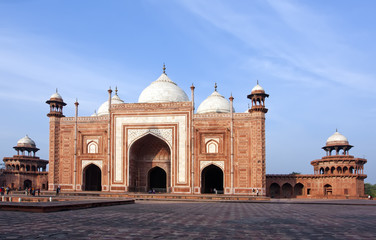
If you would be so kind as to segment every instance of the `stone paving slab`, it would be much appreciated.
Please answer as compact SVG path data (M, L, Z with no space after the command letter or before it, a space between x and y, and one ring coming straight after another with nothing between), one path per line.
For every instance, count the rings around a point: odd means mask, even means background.
M376 239L376 207L371 205L330 205L300 204L236 203L206 202L165 202L137 201L136 204L84 209L79 210L48 213L33 213L4 211L0 212L1 239Z

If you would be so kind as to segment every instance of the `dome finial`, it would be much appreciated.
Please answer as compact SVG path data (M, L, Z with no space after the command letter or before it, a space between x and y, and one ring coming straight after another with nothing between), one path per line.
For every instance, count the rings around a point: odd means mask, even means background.
M163 73L166 74L165 69L166 71L165 63L163 63Z
M259 85L259 80L257 80L257 85Z
M215 81L214 89L215 87L215 91L217 91L217 83Z
M338 132L337 128L336 127L336 132Z
M118 90L116 85L115 90L115 95L117 95Z
M56 88L56 93L58 93L58 88Z

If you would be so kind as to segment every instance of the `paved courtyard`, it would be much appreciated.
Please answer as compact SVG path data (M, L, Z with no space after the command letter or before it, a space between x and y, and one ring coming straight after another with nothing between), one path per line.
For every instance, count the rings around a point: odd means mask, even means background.
M135 204L48 213L35 213L4 211L0 211L0 239L125 239L150 239L154 238L165 239L376 239L376 206L330 205L304 204L231 203L175 202L156 202L140 201Z

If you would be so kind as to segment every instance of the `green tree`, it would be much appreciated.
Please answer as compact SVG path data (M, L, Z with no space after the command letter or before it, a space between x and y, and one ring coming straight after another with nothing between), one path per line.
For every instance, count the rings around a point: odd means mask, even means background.
M369 183L365 183L364 185L365 189L365 194L367 195L371 195L372 197L376 197L376 184L373 185Z

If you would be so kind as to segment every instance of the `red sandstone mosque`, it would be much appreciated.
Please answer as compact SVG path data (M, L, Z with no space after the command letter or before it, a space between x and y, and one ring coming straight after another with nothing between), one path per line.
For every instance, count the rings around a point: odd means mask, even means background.
M314 175L267 175L265 169L265 115L268 110L265 106L265 99L269 96L258 83L247 97L251 100L251 108L244 113L234 112L232 95L228 100L219 93L216 86L213 93L206 98L195 111L194 92L195 87L191 85L191 101L183 90L166 75L164 67L161 76L142 91L137 103L125 103L118 95L117 88L112 96L112 89L108 90L108 100L101 105L96 113L91 116L78 117L78 102L75 103L76 113L75 117L64 117L63 108L66 104L59 93L54 93L46 103L50 105L50 111L47 115L50 120L50 139L48 185L49 190L55 190L58 186L67 191L147 192L151 190L177 194L197 194L216 193L234 195L254 195L275 197L330 198L359 198L364 196L364 178L363 167L367 160L350 156L349 151L352 147L344 136L337 132L329 137L325 146L326 156L311 162L314 168Z

